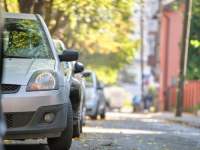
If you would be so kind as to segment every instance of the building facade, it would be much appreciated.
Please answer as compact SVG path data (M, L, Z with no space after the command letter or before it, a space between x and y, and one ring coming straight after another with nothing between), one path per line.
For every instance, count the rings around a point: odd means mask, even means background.
M175 1L171 1L168 3L164 3L163 6L162 24L161 31L161 39L160 60L160 69L161 69L159 85L159 110L162 111L168 109L168 101L169 101L167 96L168 88L177 84L178 75L179 71L180 51L180 47L182 39L183 26L184 14L185 4L179 0L173 0ZM155 65L155 60L156 52L154 55L150 55L149 58L148 62L153 68ZM172 9L172 3L175 2L179 4L177 10ZM155 32L150 32L150 35L154 37L156 42L156 39L157 31Z

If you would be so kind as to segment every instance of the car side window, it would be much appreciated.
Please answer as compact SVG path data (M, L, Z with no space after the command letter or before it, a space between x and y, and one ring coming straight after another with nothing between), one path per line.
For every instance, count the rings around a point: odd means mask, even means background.
M64 50L64 45L63 45L58 41L54 41L54 44L58 55L61 55L65 49ZM61 66L63 67L64 71L68 70L72 67L71 66L69 62L61 62Z
M54 42L54 43L56 50L57 54L60 55L63 53L63 49L60 43L61 42Z

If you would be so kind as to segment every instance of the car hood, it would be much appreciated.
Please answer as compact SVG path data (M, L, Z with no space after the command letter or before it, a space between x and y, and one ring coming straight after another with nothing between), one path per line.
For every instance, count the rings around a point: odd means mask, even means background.
M12 84L23 85L27 85L28 83L28 82L35 71L42 70L54 70L55 62L55 60L41 59L28 59L10 58L4 58L3 63L3 72L2 83L5 84Z

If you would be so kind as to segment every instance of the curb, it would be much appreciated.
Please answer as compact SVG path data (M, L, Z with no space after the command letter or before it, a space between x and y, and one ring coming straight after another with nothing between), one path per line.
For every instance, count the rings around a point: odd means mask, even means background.
M179 124L183 124L187 126L196 128L200 129L200 125L198 124L188 122L184 121L177 120L165 119L163 119L167 122L175 123Z

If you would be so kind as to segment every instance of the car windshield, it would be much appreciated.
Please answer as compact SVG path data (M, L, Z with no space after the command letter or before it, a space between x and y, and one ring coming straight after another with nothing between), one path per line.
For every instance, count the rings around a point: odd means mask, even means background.
M22 58L26 58L28 57L36 59L52 59L52 53L47 41L47 38L39 22L40 21L35 20L21 19L5 19L5 24L3 32L4 36L3 41L3 48L4 56L9 57Z
M85 77L85 86L88 87L93 87L93 82L91 74L90 76Z

